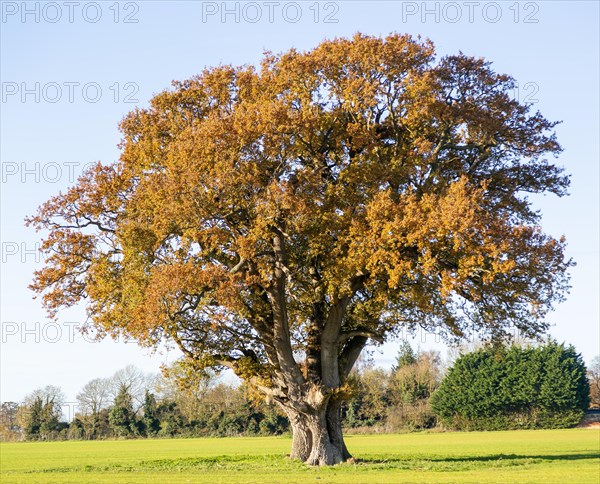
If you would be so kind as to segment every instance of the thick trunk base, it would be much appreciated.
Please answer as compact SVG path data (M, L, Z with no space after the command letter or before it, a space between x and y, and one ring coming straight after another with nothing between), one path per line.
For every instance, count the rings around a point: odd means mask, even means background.
M310 454L311 450L312 435L308 427L306 418L300 413L295 413L287 412L292 430L292 447L290 457L293 459L297 459L306 462Z
M342 428L341 407L343 402L341 400L331 399L328 405L326 415L328 432L332 443L340 450L343 461L353 458L349 452L345 444L343 436Z
M287 408L285 409L291 425L293 435L292 448L290 458L298 459L310 465L320 466L325 465L334 465L348 460L351 456L345 445L342 432L340 411L342 402L331 400L325 408L316 409L309 413L303 413Z
M341 449L335 445L330 437L326 417L326 409L308 418L308 427L312 437L310 454L305 462L310 465L332 465L337 464L343 461Z

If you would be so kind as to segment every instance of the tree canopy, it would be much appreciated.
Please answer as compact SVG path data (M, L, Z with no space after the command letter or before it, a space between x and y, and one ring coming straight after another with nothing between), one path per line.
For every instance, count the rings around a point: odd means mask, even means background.
M564 196L569 182L562 169L544 158L561 153L550 121L513 97L514 79L494 72L489 62L461 54L436 58L432 42L396 34L381 38L357 34L354 38L328 40L308 52L265 53L261 66L214 67L155 96L148 107L135 109L123 119L120 160L88 170L71 189L47 201L28 222L47 231L42 247L49 257L32 284L51 313L84 301L90 324L106 335L126 334L151 347L167 340L176 343L194 368L228 367L287 410L294 432L293 456L314 464L331 464L348 456L339 426L339 402L345 398L344 382L368 339L380 342L406 328L442 328L455 338L474 328L499 337L511 326L532 337L548 328L544 316L569 288L563 242L543 233L526 194L549 192Z

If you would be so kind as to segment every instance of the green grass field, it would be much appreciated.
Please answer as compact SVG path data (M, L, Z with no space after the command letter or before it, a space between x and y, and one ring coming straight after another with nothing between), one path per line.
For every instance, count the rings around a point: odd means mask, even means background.
M394 435L365 435L347 436L347 445L358 461L353 464L343 464L329 468L311 468L284 458L290 447L290 439L276 437L152 440L27 443L0 443L0 480L3 484L16 483L186 483L366 483L373 484L423 482L446 483L600 483L600 429L558 430L456 433L421 433Z

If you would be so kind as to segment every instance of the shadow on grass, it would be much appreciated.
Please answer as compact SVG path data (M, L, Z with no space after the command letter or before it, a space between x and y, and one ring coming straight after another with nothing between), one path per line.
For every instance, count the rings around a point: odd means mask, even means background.
M494 462L504 460L515 460L558 461L572 461L594 459L600 458L600 452L595 453L581 453L540 455L530 454L523 455L513 454L496 454L481 456L450 457L420 456L416 459L423 461L427 461L433 463L450 463L481 462ZM359 458L355 459L356 463L365 464L386 464L404 462L408 460L415 460L407 457L399 458L390 457L385 459L377 458Z
M252 455L224 455L205 457L192 457L168 459L143 460L126 464L121 463L38 469L24 472L33 474L42 473L61 473L84 472L88 473L109 472L124 473L147 472L239 472L261 472L267 469L278 469L282 472L299 471L310 472L314 469L290 458L285 458L280 454L266 454L262 456ZM537 455L495 454L480 456L432 456L428 455L402 456L390 456L386 458L358 458L340 465L353 472L370 472L374 470L421 471L448 472L537 465L554 461L577 461L598 459L600 453L571 453L567 454ZM332 471L340 470L338 465L328 468Z

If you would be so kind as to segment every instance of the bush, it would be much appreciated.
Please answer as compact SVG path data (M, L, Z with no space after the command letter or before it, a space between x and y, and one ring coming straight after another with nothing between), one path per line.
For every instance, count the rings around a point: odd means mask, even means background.
M279 435L289 430L289 423L287 418L272 411L264 415L264 419L260 420L259 426L259 430L261 435Z
M575 426L580 422L589 404L589 385L586 378L586 370L582 359L572 346L568 347L552 342L536 348L507 347L489 347L461 356L450 370L433 396L431 402L433 411L450 428L466 430L492 430L530 428L561 428Z
M392 407L389 411L386 421L386 431L390 432L411 431L430 429L436 426L436 417L432 410L428 399L423 399L415 402L405 403Z
M429 429L436 425L436 418L430 409L429 400L432 392L438 387L441 370L441 361L437 352L422 352L413 350L406 340L401 346L394 366L391 371L373 367L369 365L353 372L348 381L352 396L342 407L343 426L349 429L359 429L370 428L374 431L407 431Z

